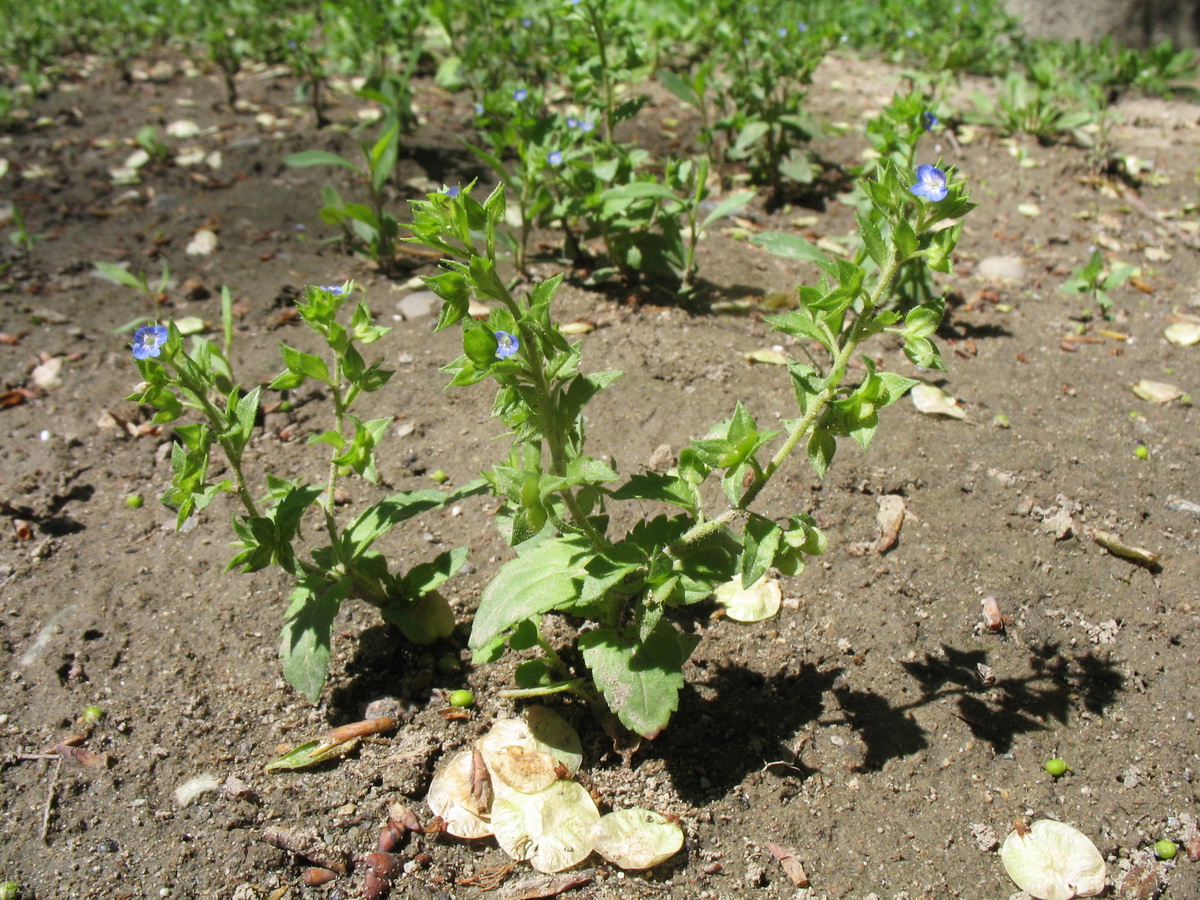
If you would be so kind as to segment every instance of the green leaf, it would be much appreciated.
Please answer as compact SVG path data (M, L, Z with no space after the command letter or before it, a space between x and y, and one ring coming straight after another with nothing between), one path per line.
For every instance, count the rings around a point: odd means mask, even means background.
M519 622L551 610L568 608L578 599L587 563L594 553L586 539L579 535L564 535L557 537L535 538L519 546L517 558L505 563L483 593L473 624L469 645L474 651L483 648L502 632Z
M496 356L498 345L497 339L492 331L479 324L472 321L463 327L462 340L464 353L468 359L478 367L488 367L497 360Z
M447 600L438 591L431 591L416 600L394 602L382 608L381 614L385 620L397 626L409 641L418 644L428 644L451 635L456 625L454 614Z
M401 581L401 591L405 597L417 597L434 590L460 570L466 560L468 552L466 547L459 547L439 554L434 560L413 566Z
M657 78L666 89L683 102L693 106L699 106L700 101L695 90L691 84L674 72L668 69L660 69L657 74Z
M316 379L328 385L332 384L327 365L320 357L297 350L284 344L280 344L280 350L286 368L291 372Z
M896 249L898 262L904 262L916 253L918 249L918 239L911 225L905 219L898 219L893 228L893 239Z
M289 599L290 603L282 633L280 649L285 677L290 684L313 702L318 699L327 677L333 621L351 587L349 579L343 578L331 585L318 578L306 578L297 583Z
M815 340L833 353L832 339L827 330L815 320L808 309L801 307L785 314L766 317L765 321L774 329L793 336Z
M352 560L361 556L376 539L396 525L425 511L438 508L449 502L452 497L434 489L428 489L392 495L362 512L342 533L339 539L344 550Z
M740 569L743 585L752 585L759 580L773 563L784 532L776 523L757 514L751 514L743 533L743 550Z
M696 499L690 485L681 477L650 472L632 475L627 482L610 495L617 500L626 500L637 499L663 502L679 506L694 512Z
M801 237L792 233L776 232L763 232L750 237L750 243L761 248L774 255L784 258L802 260L818 263L828 262L828 257L813 244Z
M140 277L134 275L123 267L104 261L97 261L93 264L101 274L123 285L145 293L148 289L144 276Z
M864 241L864 245L871 259L882 269L886 263L887 257L887 248L878 228L871 220L861 214L856 214L860 231Z
M813 431L808 442L807 449L808 458L818 477L823 478L836 452L836 437L825 429L818 428Z
M344 756L356 748L360 742L360 738L352 738L346 741L330 744L319 741L311 741L303 743L264 766L264 771L283 771L305 769Z
M580 635L578 642L586 663L610 707L626 727L647 738L654 738L661 732L678 706L678 694L683 686L682 666L685 658L678 633L668 622L661 620L644 642L637 642L635 635L623 634L610 627L602 627Z
M318 150L307 150L288 155L284 159L285 164L296 167L308 167L320 165L334 165L347 168L361 175L363 174L355 164L339 155L328 151Z
M700 225L701 230L707 228L710 224L734 213L742 209L757 196L753 191L742 191L730 195L718 203L705 217Z
M446 272L437 276L423 278L424 284L445 302L439 315L439 319L435 330L441 330L458 322L467 316L470 299L470 284L464 276L456 272Z

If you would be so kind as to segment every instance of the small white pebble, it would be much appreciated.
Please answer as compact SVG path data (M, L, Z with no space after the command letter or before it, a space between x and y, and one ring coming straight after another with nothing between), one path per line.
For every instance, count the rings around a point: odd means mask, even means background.
M47 430L43 430L39 432L39 437L42 442L48 441L51 437L51 432Z

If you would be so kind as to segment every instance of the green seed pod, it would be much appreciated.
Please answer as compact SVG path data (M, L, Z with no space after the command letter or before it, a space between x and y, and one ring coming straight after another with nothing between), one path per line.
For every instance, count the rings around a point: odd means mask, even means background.
M100 707L95 705L86 706L83 712L82 717L85 723L90 724L97 724L104 718L105 714L104 710Z
M1156 854L1160 859L1167 860L1171 860L1176 856L1177 850L1177 845L1171 840L1164 839L1156 842L1154 849Z
M139 494L129 494L125 499L125 505L130 509L140 509L144 504L143 497Z
M1065 761L1059 758L1052 758L1045 763L1044 767L1047 773L1056 778L1063 775L1071 769Z
M451 693L448 700L451 706L461 708L466 708L471 706L476 702L473 694L470 690L460 689Z
M547 516L544 507L539 506L526 510L526 522L527 526L532 532L537 533L541 531L545 524Z
M449 478L448 474L440 468L431 473L430 478L438 484L443 484L450 479Z
M523 507L530 509L541 506L538 476L531 474L523 482L520 492L520 501Z
M1144 444L1139 444L1135 450L1135 457L1144 460L1148 458L1149 454L1149 448Z

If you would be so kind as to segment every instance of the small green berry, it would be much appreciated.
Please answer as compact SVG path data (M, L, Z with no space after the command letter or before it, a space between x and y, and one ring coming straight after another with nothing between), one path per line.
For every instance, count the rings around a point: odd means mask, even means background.
M448 701L452 707L464 708L472 706L475 700L473 693L468 690L460 689L451 693L448 699Z
M1149 448L1144 444L1139 444L1135 450L1135 457L1144 460L1148 458L1149 454Z
M294 406L292 402L287 400L279 402L278 411L283 412L289 412L293 410Z
M343 478L348 477L354 472L352 467L343 465L338 467L338 476Z
M104 718L105 714L104 710L100 707L95 705L91 705L84 708L82 717L85 723L90 724L97 724Z
M129 494L125 499L125 505L130 509L140 509L144 504L143 497L139 494Z
M1010 422L1006 414L997 414L993 419L992 423L995 428L1008 429L1010 426Z
M1156 842L1154 849L1156 854L1160 859L1167 860L1173 859L1176 855L1177 851L1177 845L1171 840L1164 839Z
M429 477L438 484L443 484L450 479L448 475L443 469L436 469Z
M1056 778L1063 775L1071 769L1065 761L1059 758L1052 758L1046 762L1044 767L1047 773Z

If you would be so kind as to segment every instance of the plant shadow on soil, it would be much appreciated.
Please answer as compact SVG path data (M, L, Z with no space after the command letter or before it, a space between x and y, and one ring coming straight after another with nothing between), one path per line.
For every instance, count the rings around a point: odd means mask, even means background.
M881 693L848 689L842 668L821 670L809 664L770 678L740 666L722 666L703 683L686 685L668 733L651 749L665 764L680 795L699 807L725 795L770 759L785 760L787 768L802 781L819 771L801 762L795 734L809 725L846 724L861 737L865 752L854 770L879 772L889 760L911 755L929 747L926 732L911 715L914 709L954 700L953 714L965 722L976 737L988 743L997 755L1011 751L1015 735L1047 729L1047 717L1065 724L1073 707L1079 704L1096 715L1116 700L1125 680L1111 663L1089 654L1065 657L1056 643L1048 642L1030 649L1032 675L987 681L980 673L986 671L987 651L961 651L943 644L940 655L926 654L922 660L900 664L920 685L921 696L910 704L894 705ZM837 708L827 710L826 692L831 693ZM753 745L750 753L737 749Z

